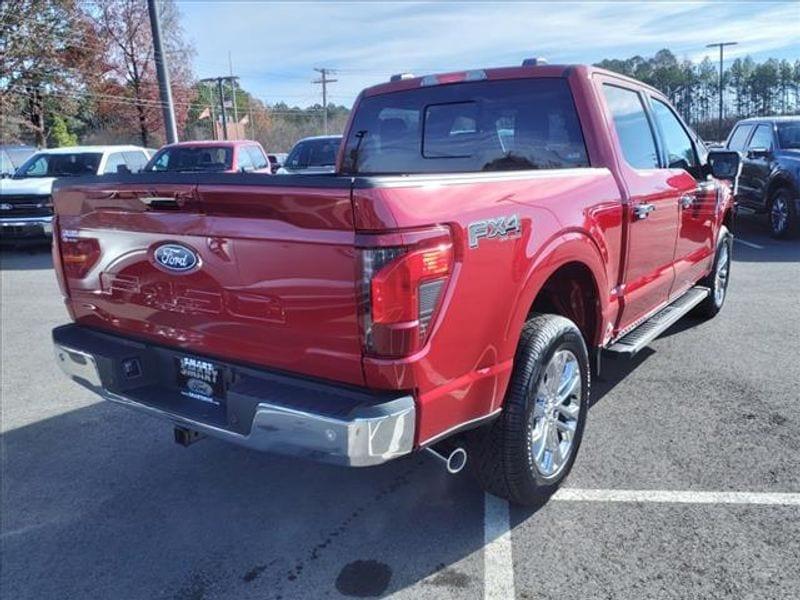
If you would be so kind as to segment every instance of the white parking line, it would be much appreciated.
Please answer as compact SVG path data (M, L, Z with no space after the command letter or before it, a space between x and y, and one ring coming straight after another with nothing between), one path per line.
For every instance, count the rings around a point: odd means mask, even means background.
M733 241L744 245L748 247L760 250L764 250L764 246L750 242L747 241L740 238L735 237Z
M562 501L612 502L702 504L740 504L747 505L800 506L800 493L721 492L697 491L639 490L589 489L562 488L550 499Z
M509 508L508 502L486 493L485 495L484 542L484 598L488 600L514 600L515 595Z

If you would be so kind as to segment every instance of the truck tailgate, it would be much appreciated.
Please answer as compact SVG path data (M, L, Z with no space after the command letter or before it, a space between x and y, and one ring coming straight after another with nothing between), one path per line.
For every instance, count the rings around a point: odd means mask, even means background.
M142 175L78 182L56 190L55 199L59 237L57 257L61 262L68 307L77 323L157 342L204 355L355 384L363 384L355 279L357 266L349 180L342 178L272 178L256 175L221 177L192 176L162 177ZM324 180L326 185L315 185L315 179Z

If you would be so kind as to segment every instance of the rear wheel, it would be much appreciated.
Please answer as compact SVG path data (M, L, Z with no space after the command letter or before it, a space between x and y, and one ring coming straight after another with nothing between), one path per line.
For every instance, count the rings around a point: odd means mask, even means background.
M794 231L797 224L797 216L792 196L789 189L785 188L780 188L772 194L770 199L769 218L771 235L775 238L785 238L790 236Z
M732 259L732 236L726 227L722 226L720 230L714 262L711 273L699 284L710 288L710 294L697 308L697 315L706 318L711 318L717 315L724 304L727 294L727 289L729 284Z
M581 443L588 408L590 377L588 354L582 335L575 324L566 318L555 315L537 315L528 321L523 330L516 355L514 368L501 415L490 425L472 432L468 438L471 454L470 463L479 482L486 491L518 504L537 504L553 494L570 471Z

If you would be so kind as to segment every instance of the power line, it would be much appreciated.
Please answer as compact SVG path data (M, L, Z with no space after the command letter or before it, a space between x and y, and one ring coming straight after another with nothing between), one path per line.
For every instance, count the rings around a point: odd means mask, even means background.
M323 106L323 131L326 136L328 133L327 102L327 84L339 81L336 79L331 79L327 76L336 72L332 70L324 68L315 68L313 69L321 74L320 78L311 82L315 84L321 84L322 88Z

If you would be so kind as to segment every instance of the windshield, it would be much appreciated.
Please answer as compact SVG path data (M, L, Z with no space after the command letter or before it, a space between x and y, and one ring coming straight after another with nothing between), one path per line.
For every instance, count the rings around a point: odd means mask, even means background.
M0 175L6 176L11 175L16 171L10 157L7 154L5 150L0 150Z
M331 167L335 165L336 158L341 140L341 138L328 138L324 139L308 140L298 142L292 150L283 166L289 169L300 169L312 167Z
M800 149L800 122L793 122L789 123L778 123L778 135L781 149Z
M551 78L531 78L515 80L484 81L417 88L365 98L358 106L346 145L343 168L345 172L367 174L400 174L570 168L587 167L589 162L575 106L566 80Z
M213 172L226 171L232 169L232 148L224 146L202 146L200 147L172 147L161 150L151 161L144 170L154 172Z
M63 153L53 154L41 153L33 156L21 166L15 175L15 178L53 177L70 177L92 175L96 174L102 157L102 153L84 153Z

